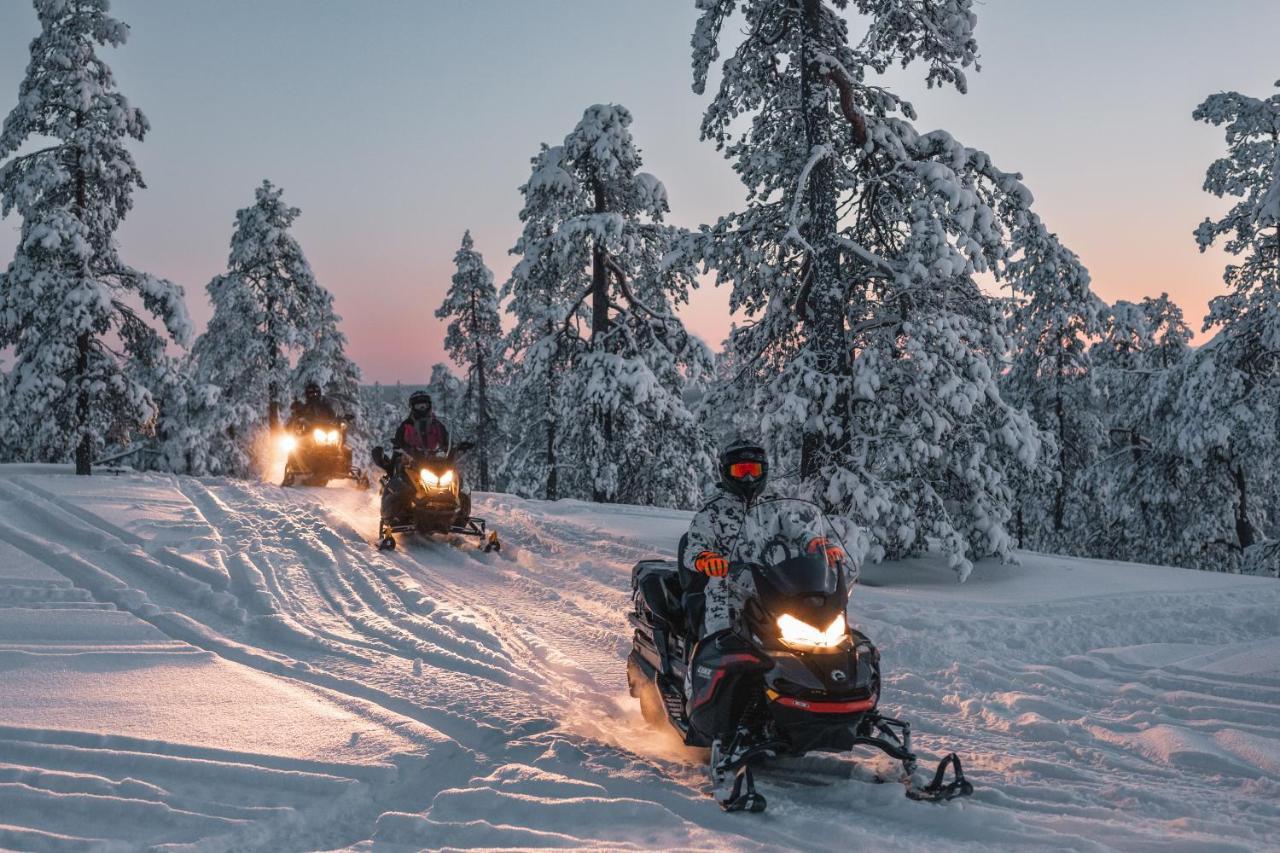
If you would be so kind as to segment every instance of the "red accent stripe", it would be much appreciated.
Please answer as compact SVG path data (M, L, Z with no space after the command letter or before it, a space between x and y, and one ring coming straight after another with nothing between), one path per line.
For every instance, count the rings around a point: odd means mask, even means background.
M866 699L843 702L823 702L802 700L789 697L778 696L774 701L787 707L823 714L842 714L862 712L872 709L875 705L877 697L873 696Z

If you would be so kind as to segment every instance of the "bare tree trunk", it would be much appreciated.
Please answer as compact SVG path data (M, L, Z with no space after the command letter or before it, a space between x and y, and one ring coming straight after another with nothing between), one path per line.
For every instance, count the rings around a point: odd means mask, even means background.
M267 297L267 327L265 331L268 338L268 346L271 377L268 388L268 423L270 431L274 433L278 431L280 424L279 386L277 380L279 373L280 349L274 328L275 308L275 302L273 297Z
M605 260L605 250L597 237L592 250L592 349L603 345L602 337L610 328L608 278ZM592 181L596 213L604 213L607 208L604 187L598 178ZM608 413L602 412L597 414L601 419L601 427L606 447L612 444L612 420ZM594 502L611 502L613 496L596 486L593 477L592 498Z
M77 382L76 419L80 438L75 451L75 466L77 475L89 476L92 472L92 439L89 421L90 403L87 387L91 341L89 332L80 332L77 338L76 378ZM87 177L82 166L83 152L75 148L76 216L81 223L85 223L87 203ZM87 262L82 261L80 271L82 279L87 279L89 272ZM76 126L78 130L83 128L83 116L77 112Z
M1062 533L1064 523L1067 482L1067 467L1065 463L1065 432L1064 421L1065 413L1061 387L1062 367L1061 350L1056 359L1055 370L1057 374L1055 378L1055 415L1057 423L1058 451L1058 482L1055 495L1053 515L1055 533Z
M555 381L552 373L548 373L547 382L548 403L546 421L547 430L546 447L547 478L545 488L545 498L550 501L558 500L558 478L557 461L555 448L556 438L556 422L555 407L556 392ZM554 333L554 324L549 318L546 324L546 335L549 336Z
M845 306L840 269L840 250L836 240L838 224L834 158L827 156L818 161L811 170L806 190L809 217L802 230L813 251L807 260L808 280L802 286L808 294L802 319L808 329L807 344L814 353L817 369L826 376L845 377L849 372L849 355L844 333ZM801 105L808 148L811 154L817 146L831 146L828 108L829 84L817 62L822 12L821 0L803 0L801 57ZM806 481L820 476L822 466L833 454L831 437L821 428L806 427L802 444L801 475ZM841 394L835 401L835 416L841 420L848 409L848 400Z
M1256 543L1256 532L1249 517L1246 477L1242 466L1237 465L1233 475L1238 494L1238 498L1235 525L1237 537L1242 552Z
M477 439L479 447L479 457L480 489L487 492L491 490L489 474L488 439L488 413L487 390L484 358L482 353L478 353L476 366L478 390L478 419Z

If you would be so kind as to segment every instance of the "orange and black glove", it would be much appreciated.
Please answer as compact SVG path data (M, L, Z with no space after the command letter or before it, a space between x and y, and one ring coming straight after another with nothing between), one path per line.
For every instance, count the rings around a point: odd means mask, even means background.
M728 561L723 555L712 551L703 551L696 556L694 563L696 570L711 577L724 577L728 572L729 566Z
M818 537L810 540L806 548L808 554L824 554L829 567L836 567L844 563L847 559L847 555L840 546L824 537Z

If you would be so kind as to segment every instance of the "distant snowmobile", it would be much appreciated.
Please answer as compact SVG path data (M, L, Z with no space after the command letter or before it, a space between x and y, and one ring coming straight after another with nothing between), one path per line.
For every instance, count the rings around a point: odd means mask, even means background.
M917 786L909 723L880 715L877 709L881 686L879 652L867 637L847 624L846 612L850 596L843 545L817 505L792 499L769 499L756 504L747 515L730 558L730 579L744 604L732 631L713 635L695 646L689 626L702 624L700 594L685 596L678 561L644 560L632 569L634 638L627 665L630 694L638 698L644 719L654 726L669 722L690 746L711 747L710 776L718 800L725 811L763 811L767 800L756 791L750 763L761 759L820 751L842 752L860 745L875 747L901 762L908 798L940 802L972 793L956 753L944 757L930 783ZM954 780L945 783L947 767L954 768Z
M451 532L480 537L485 552L501 551L501 543L496 532L488 529L485 519L471 516L471 495L464 489L457 459L475 446L467 441L435 453L413 454L403 451L396 451L394 467L382 479L382 498L378 546L380 550L394 550L396 546L395 534L413 532L426 535Z
M298 484L309 486L325 486L333 479L352 479L362 490L371 487L368 477L363 470L353 465L352 452L347 445L347 426L345 422L313 423L305 419L293 423L279 439L281 447L287 454L285 470L281 486L288 487Z

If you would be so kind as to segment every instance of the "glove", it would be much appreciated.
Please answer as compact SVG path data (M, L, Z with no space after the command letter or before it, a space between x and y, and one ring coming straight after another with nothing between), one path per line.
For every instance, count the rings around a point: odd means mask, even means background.
M806 547L806 553L811 554L823 553L829 567L836 567L844 563L847 559L847 555L839 545L831 542L824 537L818 537L811 540Z
M694 565L697 571L711 577L722 577L727 575L729 566L728 561L723 555L712 551L703 551L695 557Z

